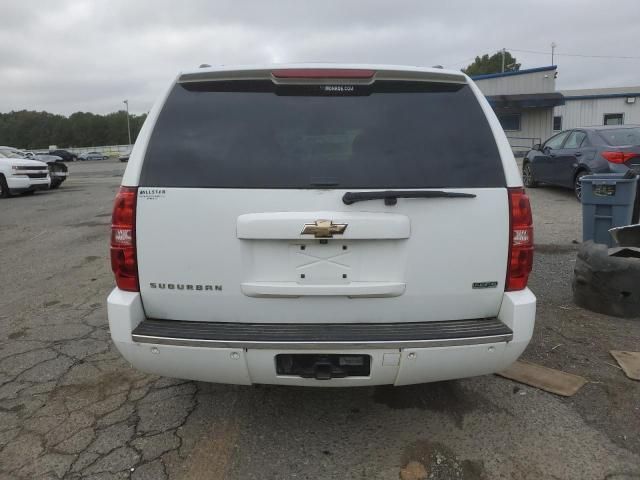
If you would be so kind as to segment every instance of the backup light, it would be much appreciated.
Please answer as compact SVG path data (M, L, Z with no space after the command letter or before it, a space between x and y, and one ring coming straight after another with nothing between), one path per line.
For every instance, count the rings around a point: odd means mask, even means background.
M532 269L533 261L533 225L531 208L529 199L523 188L508 188L510 219L510 230L509 249L507 271L505 286L505 291L512 291L523 290L527 285L529 275Z
M137 187L120 187L115 199L112 216L111 237L111 264L117 287L122 290L135 292L139 292L139 284L135 237L135 223L137 192Z

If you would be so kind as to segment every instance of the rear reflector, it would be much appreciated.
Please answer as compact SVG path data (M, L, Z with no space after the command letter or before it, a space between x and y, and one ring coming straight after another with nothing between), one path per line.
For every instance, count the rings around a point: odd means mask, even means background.
M115 199L112 216L111 237L111 264L115 277L117 287L122 290L135 292L139 291L138 273L135 236L135 223L137 192L137 187L120 187Z
M532 269L533 261L533 229L532 214L529 199L523 188L508 188L510 215L510 236L509 251L506 282L505 285L505 291L515 291L524 289L527 285L529 275Z
M280 69L278 70L273 70L272 75L277 78L304 78L311 79L315 78L322 79L326 78L333 79L342 79L344 78L351 79L372 78L375 74L375 70L351 69Z
M611 163L621 164L625 163L632 158L638 156L638 154L632 152L610 151L601 152L601 156Z

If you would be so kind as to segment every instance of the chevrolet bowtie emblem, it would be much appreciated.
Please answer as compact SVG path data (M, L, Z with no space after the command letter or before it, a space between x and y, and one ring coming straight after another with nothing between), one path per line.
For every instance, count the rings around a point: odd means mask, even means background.
M311 224L305 224L301 234L304 235L313 235L317 238L331 238L335 234L343 234L347 227L347 224L333 224L333 222L329 220L318 220Z

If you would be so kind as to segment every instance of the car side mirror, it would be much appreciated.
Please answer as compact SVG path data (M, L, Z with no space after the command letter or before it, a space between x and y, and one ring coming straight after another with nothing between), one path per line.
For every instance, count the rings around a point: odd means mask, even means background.
M532 149L537 151L541 151L541 144L537 143L539 144L534 144L532 148Z

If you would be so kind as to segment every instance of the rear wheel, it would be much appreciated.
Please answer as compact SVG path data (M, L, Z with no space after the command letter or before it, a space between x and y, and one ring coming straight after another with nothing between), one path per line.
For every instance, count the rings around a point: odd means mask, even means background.
M526 188L534 188L539 184L535 181L530 163L526 162L523 166L523 182Z
M10 196L10 192L5 178L3 175L0 175L0 198L7 198Z
M576 196L577 200L581 202L582 196L582 189L581 178L589 174L589 173L585 171L581 171L575 176L574 183L574 192Z

